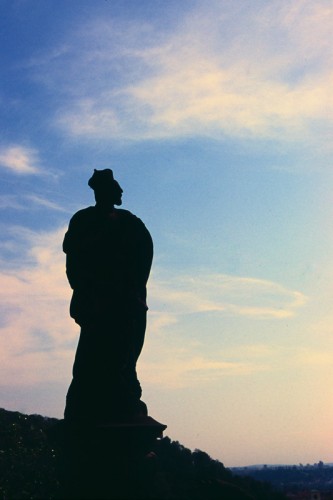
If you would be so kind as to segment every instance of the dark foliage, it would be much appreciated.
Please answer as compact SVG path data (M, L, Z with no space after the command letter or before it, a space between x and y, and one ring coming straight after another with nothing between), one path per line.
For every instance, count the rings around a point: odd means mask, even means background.
M57 481L55 471L55 451L48 442L45 431L56 422L56 419L45 418L38 415L25 415L18 412L10 412L0 408L0 498L5 500L14 499L43 499L52 498L57 488Z
M200 450L191 451L183 446L178 442L166 437L157 442L156 449L160 483L162 483L168 495L162 498L175 499L191 499L196 500L203 499L208 500L212 499L239 500L243 499L268 500L281 500L285 498L281 493L274 491L268 483L262 483L247 477L241 477L234 475L218 460L214 460L206 453Z
M150 498L169 500L178 499L198 500L204 499L239 500L243 499L270 500L284 499L283 495L272 490L268 483L262 483L248 477L235 476L218 461L211 459L207 453L199 450L192 451L166 437L156 442L155 450L150 453L147 461L150 469L149 473L153 480ZM52 428L56 427L58 420L35 415L25 415L18 412L10 412L0 408L0 498L4 500L19 499L51 499L59 497L59 487L57 479L56 466L62 444L52 439L52 446L48 437L52 434Z

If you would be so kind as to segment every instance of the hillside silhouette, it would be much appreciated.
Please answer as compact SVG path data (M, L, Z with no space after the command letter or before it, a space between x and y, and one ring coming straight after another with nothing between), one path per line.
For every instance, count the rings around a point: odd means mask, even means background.
M62 444L55 431L61 420L35 415L27 415L17 412L0 409L0 498L5 500L16 499L52 499L61 498L57 474L57 462L59 458ZM279 500L285 498L281 493L273 491L269 484L257 481L252 478L236 476L220 462L211 458L207 453L199 450L191 451L176 441L172 441L168 436L158 441L147 457L147 468L153 471L154 480L150 486L150 499L204 499L239 500L243 499L268 500Z

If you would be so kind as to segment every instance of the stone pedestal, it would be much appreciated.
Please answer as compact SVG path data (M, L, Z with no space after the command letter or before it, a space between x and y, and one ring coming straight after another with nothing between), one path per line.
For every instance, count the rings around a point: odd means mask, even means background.
M156 498L154 480L155 465L154 454L150 453L156 440L162 436L166 426L147 416L143 416L122 422L96 423L69 423L62 421L59 430L62 442L59 460L60 498L69 499L143 499Z

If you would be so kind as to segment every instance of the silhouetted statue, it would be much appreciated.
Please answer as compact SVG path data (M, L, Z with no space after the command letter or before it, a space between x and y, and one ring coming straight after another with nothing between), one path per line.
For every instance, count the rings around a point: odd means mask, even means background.
M147 415L146 405L140 400L142 391L136 373L136 363L143 346L146 326L146 284L149 276L153 255L153 245L151 237L143 222L129 211L113 207L122 203L122 189L114 179L112 169L96 170L87 184L94 190L96 205L78 211L71 219L68 230L64 238L63 249L66 254L66 270L68 279L73 291L70 309L70 314L81 327L81 331L73 368L73 378L67 394L65 420L118 421L141 415Z

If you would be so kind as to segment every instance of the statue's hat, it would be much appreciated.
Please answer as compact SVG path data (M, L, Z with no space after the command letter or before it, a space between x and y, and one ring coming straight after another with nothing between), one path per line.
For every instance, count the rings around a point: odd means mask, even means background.
M111 183L109 182L114 182L113 172L111 169L107 169L101 170L94 169L94 172L92 176L88 181L88 185L94 190L101 188L107 184Z

